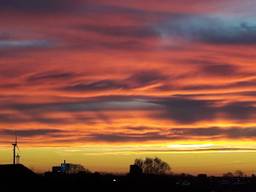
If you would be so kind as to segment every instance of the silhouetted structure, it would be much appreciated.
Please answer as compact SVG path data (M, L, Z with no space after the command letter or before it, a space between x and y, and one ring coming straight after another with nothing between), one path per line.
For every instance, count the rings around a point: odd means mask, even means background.
M52 173L59 174L57 173L68 174L76 174L82 172L86 172L86 170L82 165L78 164L76 164L66 163L65 159L63 164L62 162L60 166L53 166L52 169Z
M33 172L33 171L21 164L17 164L13 165L14 164L9 164L7 165L0 165L0 175L1 179L3 177L33 177L37 175Z
M16 154L17 140L17 136L15 136L15 141L16 142L12 143L13 149L13 165L17 164L16 163Z
M129 174L132 175L142 175L143 171L141 167L137 165L130 165L130 169Z
M20 156L18 152L17 154L17 149L19 152L18 142L17 135L15 135L15 140L13 144L12 142L13 150L13 165L17 164L15 163L20 164Z
M22 165L0 165L0 183L2 191L50 191L117 191L148 191L146 192L155 191L191 192L256 192L256 180L255 176L251 177L241 177L237 176L229 177L217 177L211 176L209 177L205 174L200 174L197 176L183 174L177 175L165 175L143 174L137 178L137 175L118 175L94 173L95 174L53 174L37 175L27 168ZM138 173L138 168L134 164L130 167L132 173ZM66 165L69 163L62 163Z
M52 169L52 173L59 174L57 173L62 173L61 170L61 166L53 166Z
M16 164L20 164L20 155L18 153L16 156Z

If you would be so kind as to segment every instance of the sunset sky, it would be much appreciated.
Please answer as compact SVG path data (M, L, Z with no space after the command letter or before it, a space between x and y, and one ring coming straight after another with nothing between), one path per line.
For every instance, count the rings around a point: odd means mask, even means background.
M0 163L11 163L12 155L12 143L16 132L18 137L22 163L39 172L50 170L52 165L57 165L65 159L69 162L78 163L93 171L127 172L129 164L136 158L153 157L157 156L169 163L174 172L219 174L240 169L249 174L256 171L256 25L255 0L0 0Z

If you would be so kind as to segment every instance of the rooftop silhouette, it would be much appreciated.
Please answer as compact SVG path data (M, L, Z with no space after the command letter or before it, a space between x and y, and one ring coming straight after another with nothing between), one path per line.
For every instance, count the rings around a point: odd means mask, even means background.
M0 165L0 177L32 177L36 176L36 172L35 174L33 171L21 164L7 164L5 165Z

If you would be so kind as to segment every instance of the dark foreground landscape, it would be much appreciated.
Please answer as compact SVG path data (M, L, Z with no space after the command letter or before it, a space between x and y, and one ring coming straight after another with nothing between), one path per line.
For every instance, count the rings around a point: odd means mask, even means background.
M162 191L185 192L256 192L256 177L209 177L203 174L196 176L181 174L183 175L167 175L163 176L155 175L143 175L145 174L137 175L117 175L94 173L81 173L72 175L62 174L56 174L48 173L40 175L34 173L22 165L17 165L6 167L2 166L0 169L1 185L1 191L50 191L54 190L59 191Z

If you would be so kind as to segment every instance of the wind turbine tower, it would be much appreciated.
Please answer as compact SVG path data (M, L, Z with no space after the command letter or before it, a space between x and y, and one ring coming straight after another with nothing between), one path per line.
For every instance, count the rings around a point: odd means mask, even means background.
M17 152L16 154L16 150L17 148L19 152L18 142L17 139L17 135L15 135L15 141L16 142L12 143L13 149L13 164L14 166L17 162L19 165L20 161L19 163L20 159L20 156Z

